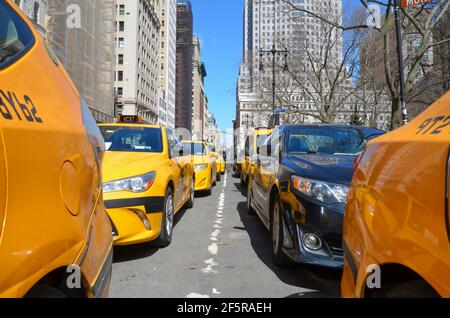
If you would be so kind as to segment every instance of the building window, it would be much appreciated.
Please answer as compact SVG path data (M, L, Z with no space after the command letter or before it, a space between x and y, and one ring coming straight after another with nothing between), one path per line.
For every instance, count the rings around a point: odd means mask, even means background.
M123 71L118 71L117 76L117 80L119 81L123 81Z
M125 5L119 5L119 15L125 15Z
M38 1L37 0L34 4L33 13L33 21L37 23L38 21L39 16L40 6Z
M119 31L121 32L125 31L125 23L124 21L120 21L119 24Z
M118 48L124 48L124 38L119 38L118 41Z
M123 65L124 63L124 56L123 54L119 54L118 57L118 63L119 65Z
M117 95L118 97L122 97L123 95L123 88L122 87L118 87L117 90Z

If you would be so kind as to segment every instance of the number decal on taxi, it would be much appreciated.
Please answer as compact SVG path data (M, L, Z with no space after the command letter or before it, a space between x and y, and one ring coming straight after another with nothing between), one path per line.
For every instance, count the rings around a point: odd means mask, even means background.
M424 135L428 134L435 135L441 134L441 133L446 131L445 128L449 127L450 123L450 115L446 116L440 116L433 118L429 118L425 119L423 123L418 127L416 134L417 135L421 134ZM449 132L450 134L450 129Z
M38 116L38 111L35 105L29 96L25 95L23 97L23 101L22 103L14 92L4 91L0 89L0 113L4 119L8 120L12 120L17 119L20 121L27 121L33 123L43 123L43 119Z

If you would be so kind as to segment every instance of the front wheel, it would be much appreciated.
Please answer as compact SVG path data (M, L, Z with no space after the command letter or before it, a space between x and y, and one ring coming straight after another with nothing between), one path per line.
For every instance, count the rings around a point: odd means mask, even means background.
M171 188L168 188L165 196L163 216L161 227L161 232L159 238L155 242L156 246L161 247L165 247L171 244L174 220L174 211L173 192Z
M283 251L284 231L284 223L282 213L282 209L279 195L276 195L271 205L272 213L271 222L270 226L272 238L272 256L275 264L279 266L286 266L291 264L292 262Z

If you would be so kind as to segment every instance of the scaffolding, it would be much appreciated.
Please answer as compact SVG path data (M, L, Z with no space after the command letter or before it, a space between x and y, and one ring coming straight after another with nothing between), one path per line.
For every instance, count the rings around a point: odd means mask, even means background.
M66 69L80 94L94 111L94 115L102 114L101 118L96 118L99 122L114 117L114 76L115 54L114 36L115 28L115 0L95 0L89 1L81 0L50 0L47 3L46 21L47 41ZM80 11L80 27L71 27L68 21L73 13L68 9L68 5Z

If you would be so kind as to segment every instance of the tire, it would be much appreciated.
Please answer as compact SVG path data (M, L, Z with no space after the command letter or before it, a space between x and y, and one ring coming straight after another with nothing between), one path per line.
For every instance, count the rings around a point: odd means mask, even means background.
M67 296L61 291L60 290L50 286L44 285L37 285L31 289L26 295L25 298L37 299L50 298L67 298Z
M173 192L171 188L168 188L165 195L163 217L161 227L161 232L159 238L155 242L156 247L166 247L171 244L173 231L174 215L174 211Z
M216 181L219 182L221 181L221 173L217 173L216 176Z
M186 204L186 208L191 209L194 207L195 193L195 180L193 177L191 183L190 196Z
M247 196L246 203L247 201L246 209L248 214L252 216L256 214L255 211L251 205L252 199L251 185L251 181L249 180L247 187Z
M284 239L284 232L282 210L280 199L278 193L271 204L271 213L270 230L272 238L272 257L275 264L279 266L287 266L292 264L292 262L284 252L282 248L283 243Z
M416 281L410 281L396 286L386 291L385 296L387 298L441 298L432 287L423 280L418 280Z
M212 187L216 186L217 184L217 171L216 173L216 177L213 177L213 172L211 169L211 179L213 180Z
M240 177L240 185L243 190L246 186L246 183L244 179L244 176L241 172Z

